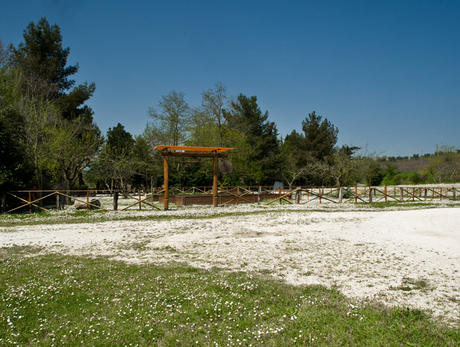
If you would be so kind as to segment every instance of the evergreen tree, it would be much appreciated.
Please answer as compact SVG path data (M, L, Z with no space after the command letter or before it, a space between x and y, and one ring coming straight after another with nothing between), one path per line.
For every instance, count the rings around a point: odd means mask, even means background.
M60 29L56 24L52 25L43 17L36 23L30 23L24 32L24 42L20 43L18 48L11 47L12 53L11 60L14 66L22 72L22 88L26 96L38 99L43 99L54 102L60 108L62 117L66 119L75 119L80 117L86 124L92 124L92 110L84 104L95 92L95 83L85 83L74 87L75 83L71 76L78 72L79 64L67 66L67 60L71 49L63 47Z
M107 146L109 150L113 156L130 156L133 150L134 145L135 141L130 133L126 131L122 124L118 123L115 127L111 128L107 131Z
M238 131L245 135L247 142L251 149L247 159L252 165L253 172L250 183L263 184L272 184L274 180L280 179L281 173L280 146L278 138L278 134L275 123L268 121L268 112L262 113L257 103L257 96L248 97L240 93L237 99L231 103L231 109L223 113L230 129Z
M318 115L313 110L302 123L302 128L305 138L305 149L310 153L312 157L318 160L322 160L327 157L333 154L335 146L337 142L338 129L331 122L326 119L322 120L322 116Z

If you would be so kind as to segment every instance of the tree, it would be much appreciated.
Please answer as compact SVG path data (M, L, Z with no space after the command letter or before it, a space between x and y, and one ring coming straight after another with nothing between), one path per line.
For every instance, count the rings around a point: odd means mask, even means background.
M204 110L207 114L215 119L217 126L219 138L219 146L222 147L224 142L223 135L224 137L224 107L226 103L225 87L221 83L217 83L214 89L210 89L202 93L202 106Z
M24 40L17 48L10 46L11 55L7 67L14 72L16 82L20 88L11 106L24 118L25 145L26 154L34 168L34 180L29 180L29 184L42 188L46 185L54 185L67 188L82 184L82 172L100 146L101 140L99 129L93 121L93 111L85 103L91 96L95 89L94 83L86 83L76 86L72 77L78 70L78 65L67 65L70 48L63 48L60 28L56 25L50 25L44 17L36 24L31 22L23 33Z
M24 118L16 109L15 104L18 97L18 90L16 80L11 71L4 67L0 67L0 162L0 192L15 188L22 187L27 184L32 170L26 152L26 143Z
M251 180L245 183L270 184L281 177L280 166L281 162L280 157L280 146L278 138L278 133L274 122L268 122L268 112L262 113L257 103L257 96L248 97L240 93L237 99L231 103L231 107L229 111L224 111L224 116L230 129L245 135L245 138L251 150L246 159L252 164Z
M338 129L330 122L326 119L322 120L322 116L318 115L313 110L302 123L302 128L305 138L305 148L311 153L312 157L318 160L322 160L326 157L331 155L337 142Z
M124 126L119 122L114 128L110 128L107 132L107 147L113 156L117 156L124 157L130 156L133 150L134 145L135 141L130 133L125 130Z
M330 176L334 179L336 187L339 188L346 184L352 183L351 181L353 172L357 169L357 161L352 157L355 151L360 148L356 147L342 146L342 147L334 151L334 153L330 156L326 162L328 166L328 171Z
M142 186L145 188L150 187L152 189L159 183L158 179L162 172L162 168L161 161L156 158L155 153L151 153L147 140L142 136L137 136L133 148L133 165L135 170L135 174L133 178L133 184L138 187Z
M190 116L190 109L184 97L184 93L180 93L173 91L169 94L162 97L159 103L159 111L153 108L149 108L149 114L154 120L153 124L149 125L148 130L151 134L150 137L157 141L157 144L172 145L176 146L182 144L187 137L186 132Z
M287 135L282 145L282 150L281 150L283 161L282 170L283 178L288 184L290 189L292 189L292 185L296 182L305 183L305 175L307 172L309 160L309 155L305 148L305 137L294 130L289 134Z
M87 125L77 120L60 120L56 127L50 129L49 133L52 140L50 144L50 152L55 160L55 164L58 180L57 185L63 188L68 189L74 188L78 184L82 183L82 172L92 162L102 143L102 139L99 129L93 125Z
M51 101L59 107L62 117L69 120L79 118L88 125L92 125L92 109L83 104L95 93L95 83L85 83L74 87L75 83L71 76L78 72L79 64L67 66L67 60L71 49L63 47L60 29L56 24L52 25L43 17L36 24L31 22L26 29L23 36L24 40L17 48L11 47L12 53L11 59L13 66L20 70L22 74L22 88L25 96L37 100Z
M438 183L446 182L454 182L460 180L460 152L456 150L454 146L437 146L434 156L429 159L429 164L432 171L435 179Z
M108 129L105 143L104 143L97 159L93 164L90 171L87 176L91 180L96 181L92 183L97 183L103 181L105 186L109 189L120 188L125 192L127 191L127 185L136 172L135 170L133 154L135 141L130 133L125 130L123 125L119 123L114 127Z
M23 86L27 95L31 95L37 97L44 97L48 99L56 99L65 91L71 88L76 82L68 77L78 72L78 65L66 66L70 48L62 48L62 39L60 28L56 25L50 25L46 18L42 17L37 24L31 22L24 32L24 42L19 44L18 48L12 48L13 54L13 61L16 66L20 68L24 75L24 82Z
M34 186L39 187L39 189L52 188L52 184L59 182L59 173L56 169L56 155L52 143L54 141L53 136L61 121L57 107L52 103L42 100L38 101L29 97L21 97L16 106L18 111L23 115L24 119L25 142L28 157L34 168L34 174L29 183Z
M9 59L9 56L7 50L5 49L3 44L1 40L0 41L0 68L4 67L7 63Z
M358 157L358 164L361 181L365 183L370 186L376 186L380 185L385 175L385 173L381 163L376 160L376 155L367 154L369 155Z
M225 132L224 126L219 131L218 125L214 122L213 116L201 109L193 109L191 117L189 123L188 131L189 136L186 142L187 145L194 146L209 146L211 147L222 146L220 140L220 131L222 131L222 140Z

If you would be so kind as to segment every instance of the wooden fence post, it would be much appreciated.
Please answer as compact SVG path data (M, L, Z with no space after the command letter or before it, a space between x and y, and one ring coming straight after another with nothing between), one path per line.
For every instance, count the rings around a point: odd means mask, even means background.
M281 197L282 193L281 192L281 187L279 187L279 201L281 206L282 202L281 199L282 201Z
M369 187L369 203L372 203L373 202L373 198L372 194L373 192L373 188Z
M322 194L322 190L320 186L318 189L319 201L320 205L322 202L322 198L321 200Z
M384 197L386 203L388 199L387 192L387 186L384 186Z
M119 193L117 190L115 193L114 191L113 200L113 209L115 212L118 208L118 203Z
M456 201L456 189L454 186L452 189L453 197L453 201Z
M343 188L341 187L339 187L338 198L338 202L341 203L342 203L343 197Z
M59 194L56 193L56 210L60 210L60 198Z
M0 201L1 199L0 208L0 212L4 212L6 209L6 194L4 193L0 193Z
M88 209L90 209L89 200L89 192L87 189L86 194L86 205Z
M357 197L358 193L358 188L356 184L355 186L355 194L354 199L356 204L357 203L358 195Z
M403 187L400 187L400 202L403 202L404 200L404 191Z
M141 190L139 188L138 192L139 200L139 210L141 210L141 202L142 198L141 194Z
M440 195L439 193L440 197L440 201L442 201L443 196L442 195L442 186L440 189Z
M29 213L32 213L32 207L31 203L32 199L31 197L31 193L29 190L28 195L29 209Z
M262 189L260 185L258 188L257 199L257 203L260 204L261 199Z

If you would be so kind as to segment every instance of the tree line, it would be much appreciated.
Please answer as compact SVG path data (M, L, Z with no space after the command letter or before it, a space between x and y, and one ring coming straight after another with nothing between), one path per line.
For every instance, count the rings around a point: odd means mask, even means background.
M282 139L279 134L275 123L269 120L269 111L262 111L256 96L239 95L232 100L227 96L225 87L220 83L202 93L201 105L192 106L187 103L184 93L173 91L161 97L159 102L148 109L150 120L142 134L133 137L120 122L110 128L104 136L94 121L94 112L86 103L92 96L96 87L92 82L77 85L72 77L80 70L78 65L68 65L69 47L63 47L60 29L43 18L36 23L30 23L24 31L23 40L17 47L0 45L0 188L2 192L20 188L53 189L67 189L90 188L127 190L131 187L146 189L162 185L162 159L154 149L155 145L175 145L233 147L228 160L220 162L219 183L223 185L271 185L278 180L291 188L295 185L324 186L353 185L357 183L376 185L383 183L405 183L416 176L402 177L391 161L375 156L357 154L359 148L352 146L337 146L339 130L326 118L314 111L309 112L298 128ZM419 183L459 181L460 153L454 147L442 147L431 157L425 171L416 173ZM196 158L190 159L170 158L170 183L179 186L195 186L210 185L212 165L210 160Z

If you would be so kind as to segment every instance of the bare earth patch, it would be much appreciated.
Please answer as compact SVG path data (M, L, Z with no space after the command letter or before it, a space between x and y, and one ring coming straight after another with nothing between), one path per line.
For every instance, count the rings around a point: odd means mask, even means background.
M296 285L315 284L338 287L346 296L376 301L389 305L407 306L431 311L434 316L457 327L460 322L460 208L441 208L421 210L368 212L364 211L310 212L305 208L294 211L268 211L264 214L197 219L186 219L100 222L84 224L63 224L22 226L6 228L0 234L0 247L9 247L17 245L40 246L51 252L85 255L103 255L129 262L149 262L153 263L182 262L201 268L217 267L233 271L254 271L269 274Z

